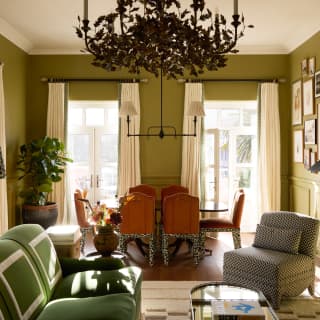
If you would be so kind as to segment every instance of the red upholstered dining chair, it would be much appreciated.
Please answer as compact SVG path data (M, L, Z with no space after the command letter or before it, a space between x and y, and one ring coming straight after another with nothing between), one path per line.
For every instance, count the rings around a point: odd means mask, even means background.
M84 248L86 243L86 239L87 233L92 233L93 236L94 234L94 226L89 223L88 220L87 216L87 212L85 208L85 202L79 200L79 199L83 199L85 198L82 191L78 189L76 189L74 193L74 198L76 213L78 225L79 225L81 233L80 246L80 250L83 255L84 251Z
M168 265L169 259L169 253L168 246L169 238L173 237L185 240L189 240L192 244L194 262L198 265L199 257L199 218L200 214L199 209L199 199L186 193L176 193L165 197L163 209L163 223L161 236L162 238L162 252L165 264Z
M152 267L156 248L155 221L155 198L140 192L134 192L127 195L122 199L123 203L121 208L122 222L119 227L120 235L120 252L127 253L127 243L132 240L148 238L149 240L148 249L149 263Z
M189 193L189 189L180 185L169 185L171 186L163 187L161 190L161 204L163 205L164 198L167 196L178 193Z
M132 187L129 188L129 193L138 192L143 193L150 196L154 197L156 200L156 189L153 187L149 185L145 184L142 184Z
M170 186L163 187L161 190L161 208L160 227L160 238L162 238L161 235L162 229L161 224L162 226L163 215L164 199L168 196L178 193L184 193L188 194L189 193L189 189L186 187L179 185L168 185ZM174 254L178 251L182 243L182 241L181 239L177 239L174 243L169 246L175 246Z
M241 247L240 227L243 210L245 198L245 194L243 189L238 189L234 195L232 207L229 213L221 213L217 218L203 219L200 220L200 247L205 249L206 232L232 232L234 247L236 249Z

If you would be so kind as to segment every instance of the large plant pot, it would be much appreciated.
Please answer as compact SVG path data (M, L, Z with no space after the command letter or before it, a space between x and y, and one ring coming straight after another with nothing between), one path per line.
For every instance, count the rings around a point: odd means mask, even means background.
M39 206L24 204L22 208L22 217L23 223L28 224L37 224L41 225L44 229L46 229L51 226L56 224L57 219L58 215L58 207L56 203L50 203L45 206Z

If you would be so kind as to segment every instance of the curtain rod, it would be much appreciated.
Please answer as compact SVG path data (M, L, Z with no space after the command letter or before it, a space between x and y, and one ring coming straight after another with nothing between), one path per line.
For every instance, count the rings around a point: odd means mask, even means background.
M130 79L114 78L116 79L104 78L49 78L43 77L39 80L42 82L50 82L48 83L57 82L122 82L143 83L147 83L148 81L149 80L145 78L141 79L136 79L134 78Z
M258 79L254 78L246 79L222 79L216 78L218 79L178 79L177 81L181 83L190 82L233 82L267 82L284 83L287 81L286 78L282 78L266 79Z

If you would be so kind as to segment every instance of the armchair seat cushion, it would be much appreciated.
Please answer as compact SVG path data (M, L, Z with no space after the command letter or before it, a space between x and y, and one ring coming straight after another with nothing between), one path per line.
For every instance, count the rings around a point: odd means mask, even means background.
M301 254L297 255L268 249L252 247L246 247L224 253L224 257L223 276L225 281L232 284L240 285L262 291L269 299L275 295L288 296L295 296L301 294L308 285L312 281L314 272L314 259L308 256Z
M107 319L118 320L136 320L136 313L132 311L136 309L135 301L130 294L111 294L105 296L81 298L82 299L72 298L68 298L59 300L55 300L47 304L42 312L37 319L40 320L57 320L55 319L64 320L74 319L81 320L103 320Z

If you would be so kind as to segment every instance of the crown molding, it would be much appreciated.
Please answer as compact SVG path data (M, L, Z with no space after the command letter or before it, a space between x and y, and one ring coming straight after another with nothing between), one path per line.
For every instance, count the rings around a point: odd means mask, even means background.
M28 53L32 50L33 46L32 42L30 41L20 33L16 30L2 18L0 18L0 34L10 41L25 52Z

